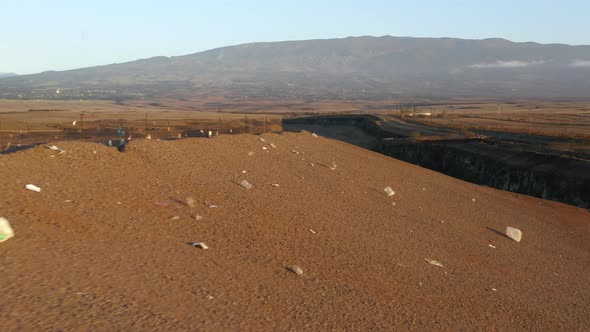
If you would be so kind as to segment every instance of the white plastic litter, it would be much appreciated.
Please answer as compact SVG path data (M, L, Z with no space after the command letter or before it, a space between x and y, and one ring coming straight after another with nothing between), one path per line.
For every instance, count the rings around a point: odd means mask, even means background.
M240 182L240 185L245 188L248 189L250 189L254 186L248 182L249 181L244 180Z
M274 187L279 187L279 184L278 184L274 183L276 184L270 184Z
M194 242L190 244L194 247L200 247L202 249L208 249L208 247L205 243L199 242Z
M263 150L267 150L267 148L266 147L262 147Z
M518 229L510 227L507 227L506 230L506 235L510 238L517 242L520 242L522 237L522 231Z
M393 190L392 189L392 188L388 186L389 187L384 188L384 192L389 196L391 197L391 196L395 195L395 191Z
M308 229L310 233L311 232L313 234L317 234L317 232L312 229Z
M263 138L261 137L257 139L262 142L266 142L267 141Z
M41 188L38 187L32 184L28 184L24 186L26 187L25 188L29 190L37 192L41 192Z
M76 126L77 121L75 119L72 123L73 126Z
M3 242L13 237L14 237L14 232L9 223L8 220L3 217L0 217L0 242Z
M496 246L492 245L493 244L488 244L489 247L495 249L496 249Z
M443 264L440 262L436 260L428 258L425 258L425 261L432 265L440 267L443 267Z
M47 148L53 151L58 151L61 153L59 154L66 152L63 150L58 148L58 147L54 145L52 146L47 146Z
M298 275L302 275L303 274L303 270L299 267L295 265L292 265L288 267L291 271Z
M270 143L270 146L275 149L277 149L276 145L272 143Z

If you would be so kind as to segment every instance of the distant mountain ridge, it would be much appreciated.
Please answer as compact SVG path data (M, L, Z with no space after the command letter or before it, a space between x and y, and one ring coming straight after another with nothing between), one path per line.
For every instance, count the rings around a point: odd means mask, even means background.
M8 77L19 76L15 73L7 72L8 73L0 72L0 78Z
M51 96L53 91L60 89L59 98L120 98L181 97L210 93L221 93L264 98L274 97L363 98L408 97L439 98L468 97L503 98L590 98L590 46L574 46L559 44L517 43L502 39L471 40L451 38L371 37L366 36L335 39L257 43L225 47L183 56L150 58L124 63L65 71L19 76L0 80L0 97L18 93L25 97L44 95Z

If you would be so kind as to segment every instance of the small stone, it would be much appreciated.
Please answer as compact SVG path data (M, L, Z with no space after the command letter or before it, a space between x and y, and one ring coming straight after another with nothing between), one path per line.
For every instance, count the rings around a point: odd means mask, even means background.
M473 197L472 202L476 202L476 199L474 198Z
M174 216L169 219L171 220L179 220L180 218L180 216Z
M517 242L520 242L522 237L522 231L518 229L510 227L507 227L506 230L506 236L507 236Z
M292 265L287 268L296 274L299 275L303 275L303 270L299 267L296 265Z
M244 174L248 172L246 170L242 170L242 174Z

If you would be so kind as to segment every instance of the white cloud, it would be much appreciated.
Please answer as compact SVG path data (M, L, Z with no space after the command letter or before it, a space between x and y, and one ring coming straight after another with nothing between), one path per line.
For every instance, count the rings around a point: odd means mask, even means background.
M568 65L571 67L590 67L590 60L586 60L578 59L573 61Z
M539 65L549 62L545 60L531 61L522 61L518 60L504 61L499 60L492 63L486 63L474 64L467 66L470 68L484 69L491 68L521 68Z

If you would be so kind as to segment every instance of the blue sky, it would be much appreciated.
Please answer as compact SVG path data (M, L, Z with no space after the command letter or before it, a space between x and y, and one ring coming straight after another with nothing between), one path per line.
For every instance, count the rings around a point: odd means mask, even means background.
M0 72L34 73L49 70L62 70L121 62L161 55L171 56L188 54L218 47L249 42L293 40L369 35L377 36L390 35L396 36L480 38L499 37L517 41L533 41L545 43L590 44L590 24L587 16L590 11L590 1L584 0L573 1L523 0L468 1L452 0L396 1L392 0L338 1L303 0L287 1L226 1L170 0L164 1L84 0L2 0L0 7Z

